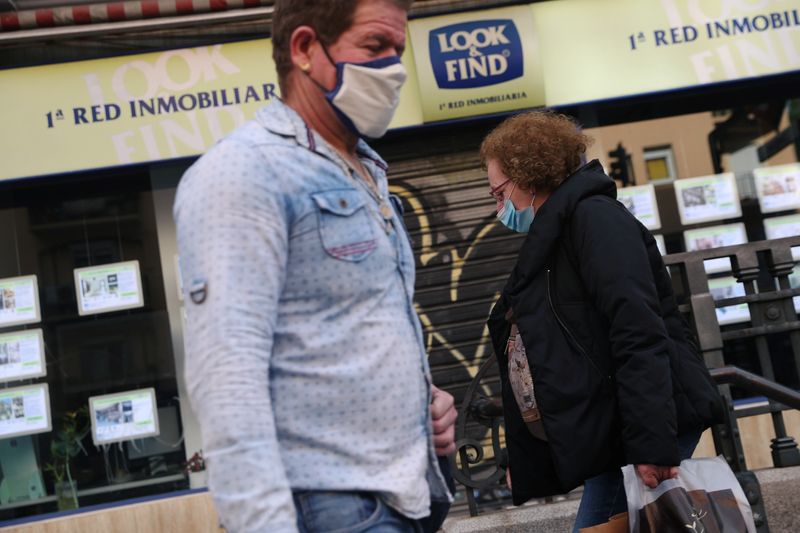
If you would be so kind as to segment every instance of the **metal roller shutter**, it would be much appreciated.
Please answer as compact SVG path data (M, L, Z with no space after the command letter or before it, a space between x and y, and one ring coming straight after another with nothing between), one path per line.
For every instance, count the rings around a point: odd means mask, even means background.
M468 385L492 350L485 321L515 263L523 237L504 228L495 218L495 203L490 197L485 171L481 169L478 153L474 151L430 156L390 164L389 189L401 198L405 209L405 220L416 256L417 273L415 303L424 329L434 383L454 395L459 406ZM486 394L499 394L498 374L495 367L484 381ZM487 443L489 435L481 425L468 428L470 436Z

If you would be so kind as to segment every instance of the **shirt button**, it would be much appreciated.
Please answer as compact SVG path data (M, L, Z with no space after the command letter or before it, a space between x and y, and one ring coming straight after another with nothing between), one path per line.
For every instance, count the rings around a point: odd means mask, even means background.
M344 199L340 199L339 203L340 207L345 208L348 206L348 202Z

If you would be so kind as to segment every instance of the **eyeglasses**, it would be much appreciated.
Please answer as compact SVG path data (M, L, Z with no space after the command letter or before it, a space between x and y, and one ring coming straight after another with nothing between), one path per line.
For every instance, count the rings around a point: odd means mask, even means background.
M490 189L490 196L498 202L502 202L504 199L502 191L505 187L512 179L508 179L496 187Z

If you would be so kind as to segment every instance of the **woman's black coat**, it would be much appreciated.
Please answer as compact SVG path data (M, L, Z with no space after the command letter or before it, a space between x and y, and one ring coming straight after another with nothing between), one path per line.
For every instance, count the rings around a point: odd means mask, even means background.
M500 368L514 503L519 505L530 498L568 492L588 478L624 464L678 465L679 459L676 435L684 432L703 429L722 419L722 406L717 390L695 346L692 333L677 309L669 278L653 236L616 200L616 187L597 161L592 161L571 175L538 210L515 267L489 319L489 328ZM510 307L518 323L534 379L535 393L542 414L548 443L532 437L524 425L508 381L505 347L511 325L505 318Z

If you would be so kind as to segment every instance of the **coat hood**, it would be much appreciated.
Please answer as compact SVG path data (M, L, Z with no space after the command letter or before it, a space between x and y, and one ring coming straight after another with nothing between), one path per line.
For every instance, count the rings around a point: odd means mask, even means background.
M598 160L593 160L575 171L556 189L551 194L545 203L536 211L534 221L521 248L518 260L502 294L511 308L515 308L520 294L530 282L545 266L560 238L562 232L575 208L580 201L590 196L601 195L616 199L616 184L604 171Z

